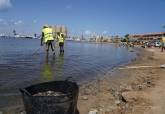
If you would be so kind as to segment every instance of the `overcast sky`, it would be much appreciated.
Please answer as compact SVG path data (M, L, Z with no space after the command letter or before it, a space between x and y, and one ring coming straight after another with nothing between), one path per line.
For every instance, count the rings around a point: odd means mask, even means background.
M26 33L36 33L34 32L40 33L41 29L44 24L49 24L53 25L60 24L66 25L69 29L71 33L81 33L82 31L86 34L94 33L95 32L101 34L117 35L134 34L143 33L160 32L165 31L162 27L165 23L165 0L0 0L0 33L7 32L11 32L14 28L17 32Z

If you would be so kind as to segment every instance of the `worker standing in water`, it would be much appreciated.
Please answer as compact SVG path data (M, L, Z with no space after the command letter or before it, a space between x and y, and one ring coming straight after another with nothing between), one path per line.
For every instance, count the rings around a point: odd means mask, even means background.
M46 25L44 25L42 31L41 44L42 47L43 45L43 41L46 45L46 51L48 54L49 50L50 45L51 47L51 51L52 49L53 54L55 54L53 42L54 41L53 34L53 30L50 26Z
M64 34L63 33L57 32L57 39L59 43L60 50L60 54L63 54L64 52L64 39L65 41Z

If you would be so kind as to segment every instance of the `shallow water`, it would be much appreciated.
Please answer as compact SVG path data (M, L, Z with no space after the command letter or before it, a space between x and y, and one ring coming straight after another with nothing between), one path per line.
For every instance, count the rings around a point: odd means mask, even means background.
M5 110L3 111L9 110L18 106L18 108L21 103L20 98L20 93L17 88L23 87L40 82L50 81L55 80L63 80L67 78L67 77L71 77L79 83L85 81L87 81L98 78L98 76L104 75L108 71L115 67L128 62L134 58L136 54L135 52L131 52L127 49L116 46L118 45L109 44L105 44L83 43L73 42L69 41L65 43L65 52L63 56L58 53L58 47L56 44L56 54L54 57L52 53L48 55L45 53L44 48L40 48L40 40L34 39L28 39L0 38L0 110ZM10 107L12 108L5 108Z

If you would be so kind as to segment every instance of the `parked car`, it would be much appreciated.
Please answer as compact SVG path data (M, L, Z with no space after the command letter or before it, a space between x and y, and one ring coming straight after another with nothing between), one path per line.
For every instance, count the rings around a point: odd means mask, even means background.
M150 47L154 47L155 45L155 43L153 42L148 42L147 46Z
M155 47L160 47L161 46L161 42L155 42Z

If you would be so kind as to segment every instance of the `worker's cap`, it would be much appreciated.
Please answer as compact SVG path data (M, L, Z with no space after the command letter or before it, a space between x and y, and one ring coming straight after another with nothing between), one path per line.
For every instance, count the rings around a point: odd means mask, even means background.
M64 37L64 34L62 33L59 34L61 35L59 36Z
M65 34L61 33L59 34L63 35Z
M42 27L44 28L48 28L49 26L50 25L46 24Z

